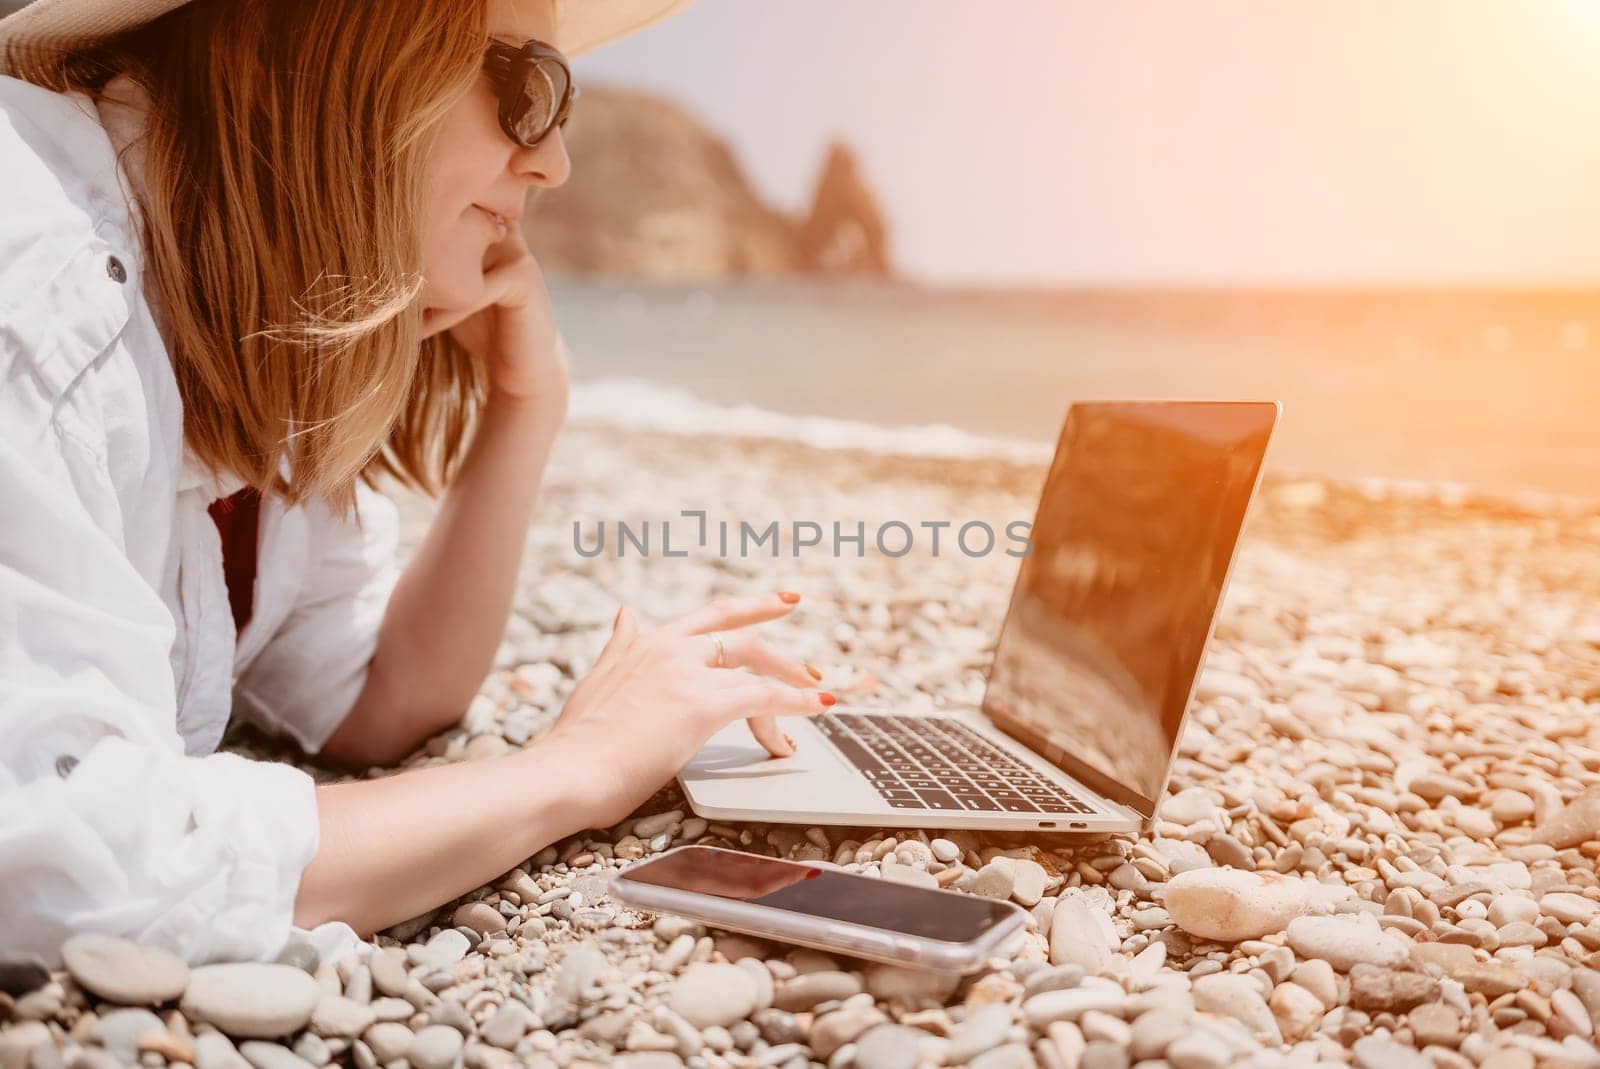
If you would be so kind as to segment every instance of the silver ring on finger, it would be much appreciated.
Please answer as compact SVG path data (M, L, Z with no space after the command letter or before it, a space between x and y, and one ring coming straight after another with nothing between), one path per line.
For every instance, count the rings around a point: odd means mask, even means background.
M722 636L716 632L707 632L708 636L714 644L716 652L715 662L714 666L720 668L725 667L725 645Z

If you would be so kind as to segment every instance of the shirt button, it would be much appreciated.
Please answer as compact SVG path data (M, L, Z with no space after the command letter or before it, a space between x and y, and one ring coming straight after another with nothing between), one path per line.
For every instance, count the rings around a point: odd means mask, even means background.
M78 764L79 760L76 756L69 754L63 754L57 758L55 765L55 769L59 776L66 778Z
M118 283L125 283L127 276L126 269L118 257L112 255L108 257L106 268L107 267L108 276Z

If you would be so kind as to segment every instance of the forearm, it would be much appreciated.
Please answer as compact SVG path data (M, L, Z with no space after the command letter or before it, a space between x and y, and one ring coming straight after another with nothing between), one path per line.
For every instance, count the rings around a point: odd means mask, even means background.
M320 786L317 790L320 836L315 857L302 876L295 903L295 924L307 928L329 920L343 920L365 936L424 912L502 875L547 844L587 827L591 807L585 771L555 743L546 743L499 758L410 771L379 779Z
M382 756L392 757L459 719L490 669L510 612L527 530L549 455L565 414L565 394L531 400L493 394L485 406L476 434L428 533L398 581L387 609L366 683L350 715L347 734L357 733Z

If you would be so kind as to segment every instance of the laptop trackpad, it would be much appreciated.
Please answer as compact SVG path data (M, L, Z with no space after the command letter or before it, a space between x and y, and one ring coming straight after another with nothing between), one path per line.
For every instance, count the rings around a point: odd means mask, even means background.
M748 725L740 720L715 733L685 767L678 777L699 809L757 809L812 812L876 810L884 805L879 795L805 717L779 717L777 726L794 740L797 752L790 758L774 758L752 737Z

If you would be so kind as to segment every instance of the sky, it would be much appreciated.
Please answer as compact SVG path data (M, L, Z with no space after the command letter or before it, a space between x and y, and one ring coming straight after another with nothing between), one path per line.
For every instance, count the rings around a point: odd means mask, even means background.
M696 0L685 13L577 60L579 79L650 89L679 101L730 142L759 192L790 212L807 207L826 144L837 137L852 145L891 225L891 256L904 274L930 282L964 285L1600 285L1600 0L1292 0L1288 2L1115 0Z

